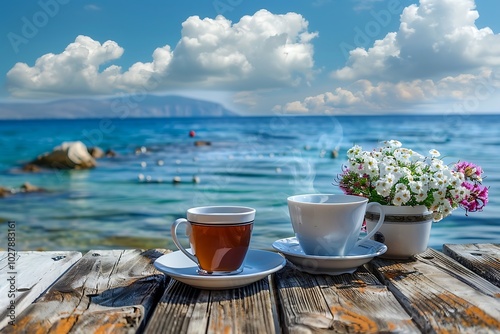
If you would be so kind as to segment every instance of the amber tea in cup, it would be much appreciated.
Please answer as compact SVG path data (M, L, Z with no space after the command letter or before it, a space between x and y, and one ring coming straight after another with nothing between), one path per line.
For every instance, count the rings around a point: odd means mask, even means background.
M177 247L193 261L198 264L200 274L213 275L228 275L240 273L249 247L255 214L255 209L245 207L233 206L210 206L208 207L202 207L192 208L187 211L187 219L181 218L176 220L172 226L172 238ZM185 249L180 243L177 236L177 227L182 224L187 224L186 233L189 237L192 253Z

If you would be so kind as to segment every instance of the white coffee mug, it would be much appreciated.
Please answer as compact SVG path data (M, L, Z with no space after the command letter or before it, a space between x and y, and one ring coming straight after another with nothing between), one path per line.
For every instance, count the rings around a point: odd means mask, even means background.
M382 206L378 203L368 203L368 199L360 196L327 194L306 194L292 196L287 199L290 216L295 235L305 254L309 255L332 256L345 256L356 246L371 238L383 224L385 215ZM367 208L376 209L380 212L380 217L375 227L363 238L359 239L362 225Z

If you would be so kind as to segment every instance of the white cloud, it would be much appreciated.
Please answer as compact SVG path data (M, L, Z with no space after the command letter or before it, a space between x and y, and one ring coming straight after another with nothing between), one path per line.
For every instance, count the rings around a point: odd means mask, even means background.
M366 79L395 81L420 78L439 78L446 75L456 75L463 71L477 69L486 66L500 66L500 34L494 34L490 28L477 29L475 22L479 15L475 8L474 0L420 0L419 5L410 5L403 10L399 30L388 34L381 40L376 41L370 49L359 48L352 50L346 66L332 73L333 78L344 80L356 80L362 78Z
M485 70L475 75L471 74L461 74L457 76L448 76L436 81L429 79L417 79L410 81L403 81L395 83L387 82L380 82L375 84L368 80L358 80L348 88L337 88L332 91L308 97L300 101L288 102L284 107L276 106L275 110L294 112L300 111L304 113L317 114L336 114L366 112L375 111L384 112L399 111L413 109L417 106L428 104L432 105L438 102L444 103L442 107L453 108L462 105L462 109L466 110L471 103L478 108L483 103L497 96L500 89L500 70L496 71Z
M399 31L388 33L383 39L375 41L369 49L357 48L351 51L346 66L332 73L332 77L342 82L350 82L350 84L319 94L285 104L285 108L277 105L276 109L286 110L286 106L309 113L350 113L376 111L380 112L412 110L428 105L434 107L439 104L444 108L453 108L458 105L466 108L466 104L473 105L477 109L491 101L500 93L500 34L494 34L490 28L479 29L474 25L478 15L473 0L420 0L420 4L407 6L402 13Z
M283 109L283 111L291 113L303 113L308 112L308 110L306 106L298 101L294 101L286 104Z
M39 58L33 67L23 63L17 63L7 74L7 87L13 96L23 97L92 94L108 94L122 91L129 92L181 87L197 88L241 90L250 90L297 85L311 78L314 64L312 40L319 34L308 32L308 23L300 14L292 13L281 15L273 14L266 10L261 10L250 16L243 16L238 23L233 23L222 16L201 19L197 16L189 17L182 25L181 38L173 50L168 45L155 49L150 63L137 62L124 72L121 67L113 65L105 66L109 61L120 58L124 51L118 44L112 41L107 41L102 44L86 36L79 36L61 54L46 54Z
M7 74L7 85L12 95L24 97L34 95L54 95L89 94L100 90L107 91L114 82L119 68L113 65L99 72L99 67L108 61L120 58L123 53L123 48L113 41L107 41L102 44L86 36L78 36L73 43L69 44L61 54L46 54L36 60L35 66L31 67L24 63L17 63Z

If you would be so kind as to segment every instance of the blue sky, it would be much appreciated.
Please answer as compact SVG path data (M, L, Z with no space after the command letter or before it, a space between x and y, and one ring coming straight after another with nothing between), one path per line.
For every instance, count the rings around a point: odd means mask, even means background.
M246 0L182 1L126 1L41 0L37 1L8 1L1 12L0 113L6 112L10 103L25 101L36 103L57 99L87 98L97 99L122 94L179 94L217 101L238 112L246 115L269 114L372 114L392 112L403 113L484 113L500 111L500 21L500 2L487 0L387 0L250 1ZM85 117L85 110L80 113L74 117Z

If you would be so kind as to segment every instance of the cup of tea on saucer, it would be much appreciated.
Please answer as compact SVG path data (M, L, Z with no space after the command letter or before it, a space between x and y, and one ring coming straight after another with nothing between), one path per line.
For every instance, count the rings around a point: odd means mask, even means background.
M232 275L240 273L243 269L243 264L249 247L256 210L252 208L240 206L205 206L191 208L187 210L186 218L179 218L171 225L171 232L174 243L186 256L198 265L198 273L204 275ZM180 225L186 225L186 234L189 238L192 253L182 246L177 235L177 230Z
M383 207L378 203L369 203L367 198L351 195L337 194L306 194L287 197L288 205L292 226L298 242L305 254L319 256L347 256L350 250L372 237L382 225L385 217ZM359 238L365 213L368 208L372 208L380 212L379 219L373 230L361 239Z

